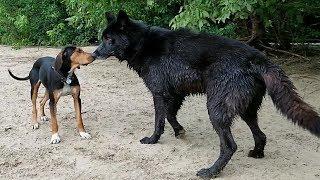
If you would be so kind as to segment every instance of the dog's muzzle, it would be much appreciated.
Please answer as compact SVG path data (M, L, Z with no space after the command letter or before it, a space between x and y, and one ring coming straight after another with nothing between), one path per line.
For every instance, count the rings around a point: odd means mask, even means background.
M94 61L99 57L99 53L95 51L96 52L91 53L92 58L93 56L93 61Z

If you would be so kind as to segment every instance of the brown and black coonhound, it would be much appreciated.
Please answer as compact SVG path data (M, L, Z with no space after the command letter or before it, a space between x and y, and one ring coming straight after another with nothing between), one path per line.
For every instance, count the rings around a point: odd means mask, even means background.
M55 144L60 142L60 138L58 132L58 127L56 114L57 112L56 104L61 96L67 95L71 94L74 100L74 106L76 113L77 127L81 137L87 139L92 136L85 131L81 114L80 84L74 72L81 65L87 65L94 61L95 59L93 55L85 52L79 48L71 46L67 46L57 56L56 58L50 57L43 57L38 59L34 64L28 76L23 78L20 78L12 74L12 72L8 69L10 76L17 80L26 80L30 79L31 87L31 98L33 107L32 110L32 129L39 129L39 124L37 120L37 111L36 102L38 94L38 90L41 83L43 84L46 89L45 95L40 102L40 120L47 121L48 119L45 115L44 110L45 102L49 99L49 103L51 118L51 130L52 132L51 143Z

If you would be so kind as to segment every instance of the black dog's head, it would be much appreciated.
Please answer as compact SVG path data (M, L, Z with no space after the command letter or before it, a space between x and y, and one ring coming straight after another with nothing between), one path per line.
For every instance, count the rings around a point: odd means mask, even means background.
M128 56L139 42L145 25L141 23L137 23L136 21L130 19L128 15L124 11L120 10L117 17L110 13L106 13L106 17L108 25L102 34L102 42L97 49L93 53L96 57L101 58L107 58L111 56L116 56L119 60L123 60L129 57Z

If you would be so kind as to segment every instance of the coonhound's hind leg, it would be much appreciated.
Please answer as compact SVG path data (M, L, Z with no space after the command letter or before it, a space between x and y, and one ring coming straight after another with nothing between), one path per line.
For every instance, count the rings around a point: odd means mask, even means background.
M40 82L39 80L37 83L31 85L31 93L32 109L32 127L33 129L37 129L39 128L39 124L37 120L37 107L36 103L37 103L38 90L41 83Z
M30 75L31 92L30 91L31 96L32 106L32 122L31 124L33 129L37 129L39 128L39 124L37 120L37 107L36 103L38 94L38 90L40 86L41 82L39 80L39 71L35 69L32 69L30 72L29 77Z
M45 105L49 98L49 95L47 89L44 96L41 100L40 103L40 119L42 122L47 121L50 119L45 115L44 109Z

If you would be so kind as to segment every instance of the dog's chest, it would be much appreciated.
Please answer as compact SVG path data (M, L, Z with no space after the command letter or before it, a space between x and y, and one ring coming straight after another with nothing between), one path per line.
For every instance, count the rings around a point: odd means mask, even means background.
M65 82L62 90L61 93L62 96L71 95L71 86L68 84L66 83Z

